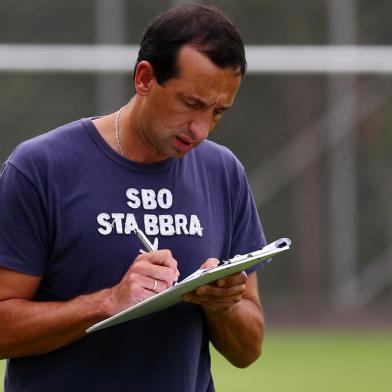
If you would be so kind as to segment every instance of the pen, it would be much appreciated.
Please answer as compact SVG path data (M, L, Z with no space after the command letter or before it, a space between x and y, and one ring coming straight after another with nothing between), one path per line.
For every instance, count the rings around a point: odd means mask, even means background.
M136 228L131 231L139 238L139 239L147 251L150 252L154 251L154 247L143 232L143 231L138 228Z

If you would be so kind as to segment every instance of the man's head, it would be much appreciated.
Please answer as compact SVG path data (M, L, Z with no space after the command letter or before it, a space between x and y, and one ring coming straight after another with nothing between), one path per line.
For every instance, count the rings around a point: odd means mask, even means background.
M232 106L246 67L243 43L237 31L226 17L213 8L201 6L182 6L159 16L150 24L143 39L134 75L134 83L136 94L133 99L135 110L133 114L134 129L139 145L132 143L141 162L155 162L171 157L181 157L206 139L222 117L224 112Z
M181 48L188 44L207 56L213 63L221 68L234 68L242 77L246 70L246 62L243 42L237 30L230 20L216 8L199 5L184 5L170 10L154 18L147 28L142 39L135 70L141 61L147 61L152 65L158 84L163 84L178 74L177 59Z

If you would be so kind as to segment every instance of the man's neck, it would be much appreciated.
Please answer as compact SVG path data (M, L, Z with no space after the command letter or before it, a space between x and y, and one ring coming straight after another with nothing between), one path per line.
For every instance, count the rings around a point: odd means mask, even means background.
M102 137L111 148L120 154L122 153L125 158L142 163L155 163L165 159L165 157L158 159L156 153L147 147L140 138L137 128L141 124L138 124L138 108L137 99L134 97L121 111L120 115L118 115L118 111L102 117L93 120L93 123ZM116 137L116 119L118 116L118 141Z

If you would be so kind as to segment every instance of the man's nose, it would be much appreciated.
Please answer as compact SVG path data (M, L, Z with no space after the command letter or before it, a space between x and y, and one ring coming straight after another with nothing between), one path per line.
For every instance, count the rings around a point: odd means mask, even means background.
M192 121L190 125L190 129L195 139L199 141L203 140L207 138L210 132L212 125L213 121L213 117L210 111L206 111L202 113L199 112Z

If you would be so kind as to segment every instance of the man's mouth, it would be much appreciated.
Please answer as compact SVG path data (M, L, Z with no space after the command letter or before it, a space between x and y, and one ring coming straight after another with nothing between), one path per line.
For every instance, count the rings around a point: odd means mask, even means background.
M193 146L193 142L189 139L185 137L181 136L176 136L175 139L175 143L176 149L182 152L186 152L190 150Z

